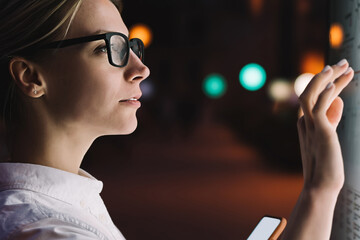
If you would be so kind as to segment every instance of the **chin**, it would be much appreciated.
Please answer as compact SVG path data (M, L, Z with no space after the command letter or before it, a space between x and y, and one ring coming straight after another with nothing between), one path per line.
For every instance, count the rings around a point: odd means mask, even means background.
M118 131L118 134L123 135L128 135L132 133L136 130L137 126L137 121L136 121L132 124L127 126L123 126L123 128Z
M135 127L134 129L127 131L123 133L120 134L122 135L129 135L133 133L136 129Z
M132 127L134 128L130 128L124 129L125 128L119 129L115 129L114 131L114 129L103 133L98 136L102 136L119 135L129 135L133 133L136 129L136 127Z
M101 136L112 135L128 135L134 132L136 129L138 125L138 122L136 118L131 118L133 119L125 119L127 120L121 119L122 120L113 121L110 123L108 123L106 127L105 127L104 125L100 127L104 127L106 128L102 128L102 133L100 134Z

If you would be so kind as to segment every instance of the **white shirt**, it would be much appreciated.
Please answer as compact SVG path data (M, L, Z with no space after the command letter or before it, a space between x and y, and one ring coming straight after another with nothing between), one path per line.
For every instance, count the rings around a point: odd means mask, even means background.
M100 195L103 186L102 182L97 180L83 170L79 170L79 175L53 168L34 164L12 163L0 163L0 239L47 239L92 239L121 240L125 239L113 223L103 202Z

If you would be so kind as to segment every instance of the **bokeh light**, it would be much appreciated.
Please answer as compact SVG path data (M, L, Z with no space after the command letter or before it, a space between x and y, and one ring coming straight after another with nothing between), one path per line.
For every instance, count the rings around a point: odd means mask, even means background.
M297 77L296 81L295 79L294 89L297 96L300 96L305 89L306 87L314 76L314 74L310 73L304 73Z
M264 0L250 0L250 6L252 14L256 17L260 15L263 9L264 4Z
M140 83L140 88L142 92L142 98L147 99L152 98L155 92L155 88L153 82L149 78Z
M338 23L333 23L330 28L329 37L330 46L335 49L341 47L341 46L343 42L344 37L344 33L342 25Z
M276 101L285 101L289 99L293 93L292 84L285 79L274 79L269 85L269 94L272 99Z
M315 74L321 72L324 67L324 57L323 53L318 52L314 51L311 51L304 54L301 60L301 67L300 72L305 73L311 73Z
M134 38L138 38L142 40L144 44L145 48L149 46L151 44L153 36L151 29L146 25L141 23L134 25L130 28L129 32L130 34L130 39Z
M203 90L206 95L211 98L219 98L225 94L227 88L227 84L225 79L222 75L214 73L209 75L204 79L203 86Z
M251 64L248 64L242 68L239 75L240 83L244 88L250 91L254 91L258 90L263 87L266 81L266 73L263 67L258 64L254 63L249 63Z

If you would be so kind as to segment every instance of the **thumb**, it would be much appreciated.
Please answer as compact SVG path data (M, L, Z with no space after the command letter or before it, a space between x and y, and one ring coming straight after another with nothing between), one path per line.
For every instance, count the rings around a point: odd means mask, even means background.
M327 111L326 115L331 125L332 125L335 127L337 126L340 121L342 115L343 109L344 104L342 99L340 97L336 97L332 103Z

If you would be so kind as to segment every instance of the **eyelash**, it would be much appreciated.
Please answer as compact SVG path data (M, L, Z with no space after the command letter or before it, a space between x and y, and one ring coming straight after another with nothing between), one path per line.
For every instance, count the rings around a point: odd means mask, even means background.
M106 45L101 45L99 46L95 49L96 54L97 53L107 53L107 49Z

